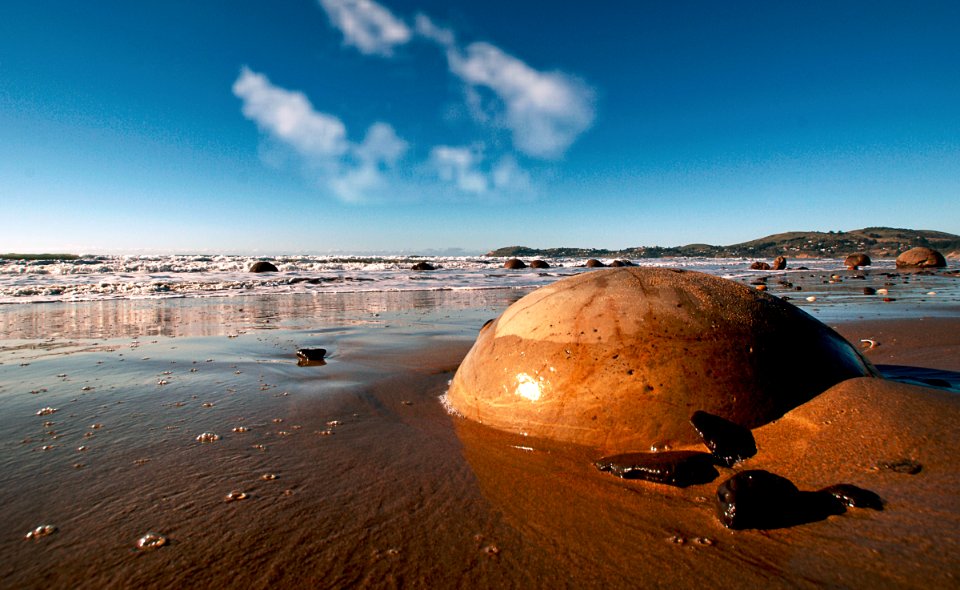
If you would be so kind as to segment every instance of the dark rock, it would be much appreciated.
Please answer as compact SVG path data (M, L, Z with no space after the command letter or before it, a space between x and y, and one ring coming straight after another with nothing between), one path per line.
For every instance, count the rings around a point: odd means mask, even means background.
M250 267L249 272L255 273L270 272L278 272L278 268L273 264L269 262L265 261L257 261Z
M787 266L787 259L783 256L779 256L774 259L772 266L772 270L784 270Z
M504 264L504 268L509 269L523 269L528 266L521 260L516 258L508 259Z
M629 260L615 260L609 265L612 267L621 267L634 266L636 265Z
M863 253L850 254L845 260L844 265L851 269L857 269L858 267L871 265L872 261L868 255Z
M945 267L946 263L945 259L941 253L930 248L922 247L916 247L900 254L896 260L896 268L934 268Z
M428 262L422 261L415 264L411 267L411 270L418 271L431 271L436 269L436 267Z
M316 365L321 365L326 364L324 358L327 352L326 349L320 348L316 348L314 349L298 349L296 353L298 358L298 363L301 366Z
M904 474L915 475L921 472L922 466L919 462L906 458L894 461L886 462L882 462L878 464L878 468L882 470L886 470Z
M863 294L866 295L875 295L877 290L871 287L864 287L863 290Z
M605 457L595 462L596 467L602 471L607 471L626 479L639 479L681 487L711 482L719 475L713 464L713 457L706 453L691 451L667 451L653 453L635 452Z
M550 268L550 265L546 262L542 260L537 259L530 262L529 266L532 268L545 269Z
M771 270L771 266L765 262L757 261L752 263L750 267L753 270Z
M787 479L764 470L748 470L736 474L721 484L717 491L717 515L722 524L730 529L769 529L787 527L822 520L831 515L840 514L845 511L844 503L828 492L801 492Z
M590 259L586 261L585 266L591 268L606 267L607 265L600 261L596 259Z
M850 484L841 483L830 486L819 491L831 494L846 506L858 508L868 508L880 511L883 511L883 501L876 493Z
M714 456L727 466L731 466L755 455L757 451L755 440L750 430L726 419L703 411L697 411L690 417L690 422L703 439L704 443Z

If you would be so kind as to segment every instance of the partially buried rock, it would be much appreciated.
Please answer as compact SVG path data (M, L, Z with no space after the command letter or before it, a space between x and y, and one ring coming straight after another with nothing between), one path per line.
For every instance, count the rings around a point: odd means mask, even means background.
M704 443L713 454L726 466L731 466L755 455L757 451L755 440L750 430L723 418L703 411L697 411L690 417L690 422L703 439Z
M606 471L625 479L639 479L681 487L705 483L713 480L719 475L713 464L713 459L709 454L692 451L667 451L665 452L637 452L605 457L595 462L596 467L601 471Z
M298 364L301 366L318 365L325 364L326 349L320 348L311 348L309 349L297 349Z
M850 484L841 483L830 486L820 491L830 494L845 505L850 507L865 508L881 511L883 510L883 501L876 493Z
M774 259L772 266L772 270L784 270L787 266L787 259L783 256L779 256Z
M853 271L862 266L869 266L872 262L869 256L864 253L857 253L849 255L845 260L844 265Z
M588 259L585 264L586 267L593 268L606 267L607 265L597 259Z
M278 272L278 268L270 262L266 261L257 261L251 266L249 271L253 273L274 272Z
M767 262L757 261L751 264L750 269L755 270L771 270L771 267Z
M635 266L633 262L623 259L625 260L615 260L609 265L612 267L618 267Z
M528 266L521 260L516 258L508 259L504 264L504 269L523 269Z
M732 529L765 528L776 528L790 524L790 520L787 516L800 501L800 492L794 484L785 478L763 470L751 470L738 473L727 480L717 488L717 505L718 517L723 525Z
M450 406L465 417L502 430L590 446L611 455L645 449L658 441L677 446L698 442L687 407L720 416L750 429L766 423L841 381L857 376L876 376L875 369L842 337L795 306L737 283L701 273L667 269L634 267L581 273L536 290L510 306L498 319L484 327L453 379L446 398ZM799 367L818 367L814 372Z
M422 261L415 264L411 267L411 270L418 271L431 271L436 269L436 267L428 262Z
M532 268L543 269L550 268L550 265L546 262L542 260L537 259L530 262L529 266Z
M930 248L924 247L916 247L900 254L896 260L896 268L938 268L947 266L944 256L939 252Z

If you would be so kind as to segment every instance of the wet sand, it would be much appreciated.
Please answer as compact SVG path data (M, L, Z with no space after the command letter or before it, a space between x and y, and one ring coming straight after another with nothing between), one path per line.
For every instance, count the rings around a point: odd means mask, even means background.
M483 322L497 315L522 293L497 289L483 292L385 293L347 296L104 302L0 309L4 339L0 345L0 585L10 588L193 587L757 587L956 587L960 538L960 462L955 455L960 405L955 379L960 369L960 317L949 307L931 305L893 319L854 306L827 321L852 342L874 341L866 357L910 383L873 379L848 380L755 433L760 453L736 469L767 469L788 477L804 491L842 482L873 490L886 501L883 511L857 509L786 529L729 531L716 520L713 504L716 486L734 470L722 469L716 482L684 488L617 479L593 468L594 450L503 434L446 414L438 399ZM327 347L330 359L324 366L296 366L297 347ZM166 535L169 545L147 552L135 550L136 539L150 531ZM905 458L923 466L914 476L880 467ZM56 525L57 532L33 542L24 534L42 524ZM204 431L220 435L216 442L197 442ZM225 501L231 491L245 491L247 499ZM812 370L784 363L784 371Z

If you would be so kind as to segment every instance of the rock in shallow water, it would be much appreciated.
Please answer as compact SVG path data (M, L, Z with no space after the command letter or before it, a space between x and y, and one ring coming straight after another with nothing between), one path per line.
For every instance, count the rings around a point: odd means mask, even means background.
M509 307L495 322L485 326L453 379L446 399L453 408L468 418L502 430L587 445L613 455L648 448L655 442L674 444L699 442L688 421L693 408L725 417L748 428L758 427L846 378L876 374L873 368L843 338L793 305L728 280L696 272L637 267L600 270L564 279L531 293Z
M682 487L705 483L713 480L719 475L713 464L713 457L709 454L692 451L668 451L664 452L645 452L629 453L605 457L595 462L596 467L602 471L607 471L624 479L640 479Z
M753 456L757 453L756 443L750 430L723 418L703 411L697 411L690 417L690 422L703 439L704 443L715 457L728 467Z
M253 273L274 272L278 272L278 268L273 264L269 262L265 261L257 261L251 266L249 271Z

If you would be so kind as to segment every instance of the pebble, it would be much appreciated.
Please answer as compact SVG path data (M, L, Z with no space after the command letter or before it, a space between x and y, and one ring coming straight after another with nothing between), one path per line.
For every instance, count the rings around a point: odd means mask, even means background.
M50 535L58 531L56 526L48 524L44 525L41 525L26 533L25 538L27 540L36 540Z
M241 491L232 491L226 495L224 499L227 502L237 501L246 499L250 496L246 493Z
M197 436L196 441L203 443L207 443L216 441L220 438L217 434L210 432L206 432Z
M148 532L137 540L136 545L136 549L143 551L149 551L157 549L167 544L168 544L168 538L161 534L152 532Z
M266 481L270 481L275 480L279 477L276 474L268 473L261 475L260 479Z
M248 431L249 429L243 426L239 426L232 429L233 432L239 433L243 433Z
M51 407L44 407L36 412L36 416L44 416L52 414L58 411L58 409Z

